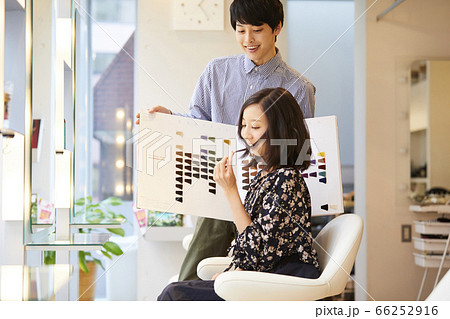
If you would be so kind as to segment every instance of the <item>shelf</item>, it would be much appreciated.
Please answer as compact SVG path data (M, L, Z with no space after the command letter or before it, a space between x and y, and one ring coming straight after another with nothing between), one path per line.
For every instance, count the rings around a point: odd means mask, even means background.
M53 226L55 224L33 224L31 225L32 229L32 232L35 233L40 230L49 228Z
M432 212L437 213L450 213L450 205L423 205L425 206L417 205L410 205L409 210L413 212L417 212L428 213Z
M414 248L421 251L430 251L443 253L447 240L445 239L437 239L419 238L415 237L413 238L414 242Z
M427 129L427 127L417 127L412 129L411 128L410 133L425 133Z
M420 253L413 253L415 260L416 265L423 267L430 268L439 268L442 259L442 255L427 255ZM444 268L449 268L450 266L450 256L446 255L443 265Z
M117 228L121 228L123 225L125 221L123 218L104 220L102 222L98 223L92 223L87 221L83 218L73 218L69 228L75 229L88 228L102 229L100 228L112 228L110 229Z
M429 180L425 177L411 177L410 179L411 183L427 183L428 181Z
M144 234L144 238L149 241L178 241L182 242L184 237L194 232L194 227L159 227L153 226L148 229Z
M101 222L97 223L89 222L82 218L74 218L70 226L71 229L113 229L120 228L124 225L125 220L121 218L105 220ZM32 225L33 231L40 229L49 228L54 224L45 224L33 223Z
M53 234L47 237L46 240L42 240L28 243L25 244L25 249L28 250L60 251L81 250L97 250L101 249L104 243L109 240L112 234L102 233L89 234L81 233L77 233L75 234L71 234L69 240L55 240L55 235Z
M6 138L13 138L17 132L13 130L4 128L5 129L0 129L0 135L1 135Z
M414 221L415 226L415 230L417 233L424 234L444 235L448 235L450 232L450 223L444 223L436 221Z

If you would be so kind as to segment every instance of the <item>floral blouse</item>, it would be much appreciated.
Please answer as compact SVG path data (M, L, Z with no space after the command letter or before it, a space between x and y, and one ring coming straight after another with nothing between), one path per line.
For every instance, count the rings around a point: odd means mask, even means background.
M307 264L312 264L319 270L317 253L312 247L311 220L311 203L308 188L299 170L292 168L281 168L263 176L260 171L251 182L245 201L244 207L252 222L245 230L236 236L235 243L231 248L233 257L229 268L238 267L244 270L261 271L269 271L284 257L298 254L300 261Z

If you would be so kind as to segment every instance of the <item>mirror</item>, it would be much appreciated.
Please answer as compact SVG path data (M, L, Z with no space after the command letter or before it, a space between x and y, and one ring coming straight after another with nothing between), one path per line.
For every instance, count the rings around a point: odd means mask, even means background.
M55 212L57 207L70 208L71 198L70 164L73 147L72 143L74 90L73 54L74 24L72 17L72 0L62 0L57 2L51 1L45 2L28 0L32 24L32 60L31 71L33 84L31 94L33 131L29 134L35 142L31 147L31 207L29 216L25 221L25 243L47 241L48 235L55 231Z
M33 154L31 166L31 189L32 195L29 224L25 226L26 242L37 241L32 235L38 233L42 236L51 231L50 227L54 222L54 211L52 207L54 200L54 179L55 129L54 125L55 109L55 100L54 77L55 69L54 65L55 49L55 16L53 11L38 1L32 1L33 20L33 38L32 93L32 120L36 123L32 135L36 142L32 149Z
M4 15L5 20L1 19L4 24L4 42L1 49L3 58L1 72L1 91L4 96L4 104L0 113L0 127L2 131L2 157L0 170L2 174L2 219L12 221L22 220L24 215L24 208L28 213L30 201L30 183L29 185L31 146L31 48L31 0L7 0L2 2Z
M416 202L421 203L427 191L433 188L444 188L450 190L450 144L448 139L450 135L450 89L450 61L442 60L422 60L413 62L411 67L410 108L410 155L411 171L410 178L411 196Z

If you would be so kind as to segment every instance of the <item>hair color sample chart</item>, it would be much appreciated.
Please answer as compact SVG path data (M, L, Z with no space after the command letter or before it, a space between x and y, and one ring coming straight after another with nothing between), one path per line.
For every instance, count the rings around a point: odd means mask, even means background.
M200 216L232 221L232 215L227 201L220 186L214 182L213 173L216 163L231 152L245 147L244 143L238 139L236 126L178 116L157 113L153 114L141 114L139 133L137 139L137 207L146 209L167 212ZM313 215L337 214L343 212L343 203L336 116L331 116L306 120L311 136L311 166L302 174L308 186L311 195ZM243 201L250 182L257 173L256 169L244 167L249 158L242 158L238 152L233 158L233 168L242 201Z

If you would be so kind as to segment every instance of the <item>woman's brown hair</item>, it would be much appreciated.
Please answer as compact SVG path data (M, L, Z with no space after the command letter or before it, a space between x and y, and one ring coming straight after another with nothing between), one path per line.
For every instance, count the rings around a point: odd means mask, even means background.
M241 109L238 122L238 137L244 140L241 134L242 127L243 113L247 107L254 104L258 104L262 109L268 121L268 128L262 138L266 140L262 157L265 163L267 172L284 167L291 167L306 171L310 164L310 157L311 151L309 141L310 137L309 132L306 126L301 108L290 92L282 88L266 88L255 93L246 100ZM256 165L255 159L250 163L251 167ZM250 154L248 149L243 156Z

